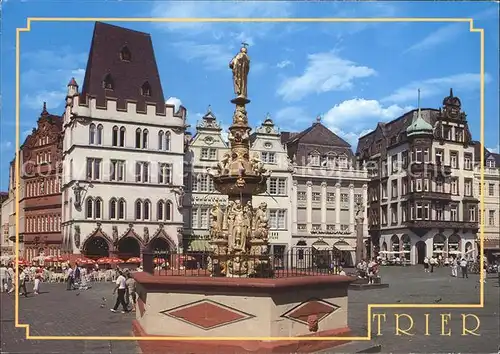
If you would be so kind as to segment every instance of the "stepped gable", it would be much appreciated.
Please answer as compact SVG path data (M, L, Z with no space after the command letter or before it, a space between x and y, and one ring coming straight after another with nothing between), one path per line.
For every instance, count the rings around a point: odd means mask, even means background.
M156 105L157 113L165 113L165 100L161 84L150 34L136 31L100 22L96 22L94 29L81 95L81 103L86 104L88 95L96 98L98 107L106 107L106 99L113 99L117 100L117 108L126 110L128 101L137 102L137 111L146 112L146 102Z
M289 157L294 159L299 166L308 161L308 157L311 152L315 151L322 155L326 155L327 153L344 154L349 158L353 156L351 149L351 145L343 139L338 136L320 122L316 120L310 127L299 133L282 132L282 142L286 143Z

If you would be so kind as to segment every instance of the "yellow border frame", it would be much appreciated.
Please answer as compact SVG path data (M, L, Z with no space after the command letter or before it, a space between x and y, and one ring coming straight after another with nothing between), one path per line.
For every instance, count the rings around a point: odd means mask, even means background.
M19 132L20 108L19 104L20 90L19 73L20 65L20 32L30 32L32 22L87 22L91 21L122 22L209 22L213 23L228 22L311 22L343 22L449 22L455 23L462 22L469 23L470 32L480 33L480 141L483 146L484 144L484 29L474 28L473 18L76 18L72 17L50 18L41 18L33 17L27 19L27 28L16 28L16 162L15 167L16 187L16 201L19 201L19 168L19 151L20 137ZM17 290L19 278L18 272L19 250L19 202L16 202L16 244L15 251L16 257L15 328L26 328L26 339L35 340L146 340L154 341L171 340L199 340L218 341L222 340L233 341L249 340L278 341L300 340L305 341L346 340L367 341L372 339L371 321L372 309L377 308L469 308L484 308L484 293L483 272L480 270L480 304L368 304L367 321L367 336L363 337L157 337L82 336L30 336L30 324L19 324L19 295ZM481 154L480 181L480 205L481 215L484 215L484 154ZM480 226L480 249L484 249L484 225ZM480 252L480 264L483 264L484 258L483 252ZM479 222L483 222L483 216Z

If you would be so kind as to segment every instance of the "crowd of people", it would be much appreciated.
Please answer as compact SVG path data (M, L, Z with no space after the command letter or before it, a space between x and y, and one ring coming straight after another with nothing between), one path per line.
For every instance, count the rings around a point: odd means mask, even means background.
M132 272L128 269L124 270L117 268L111 271L112 275L111 280L116 284L112 294L117 294L115 306L110 311L117 312L119 306L122 305L122 312L126 312L135 311L136 299L137 298L135 281L132 276ZM50 272L46 267L19 267L18 291L20 295L27 297L30 292L36 295L40 295L41 283L48 280ZM86 267L82 267L75 263L73 266L68 264L62 266L65 275L64 280L67 291L78 290L86 290L90 289L89 279L92 272L97 270L91 270ZM11 295L15 290L15 273L13 263L0 265L1 292L5 292ZM32 289L28 292L28 284L32 282Z
M359 262L356 267L358 278L368 279L368 284L374 284L379 277L380 264L380 260L374 257L368 263L364 258Z

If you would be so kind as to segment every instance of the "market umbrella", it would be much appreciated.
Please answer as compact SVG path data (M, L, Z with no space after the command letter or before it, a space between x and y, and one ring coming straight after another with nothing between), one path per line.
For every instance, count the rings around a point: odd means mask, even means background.
M162 258L154 258L154 264L161 264L165 263L166 260Z
M57 256L47 256L46 258L45 256L44 262L46 263L57 262L58 258Z
M99 258L97 261L98 264L109 264L109 258L107 257L102 257L104 258Z
M129 258L126 262L127 263L141 263L142 261L143 260L139 257L131 257L133 258Z
M77 264L83 264L81 265L88 264L94 264L94 261L93 260L88 258L82 257L83 258L78 258L76 261Z
M57 257L57 261L60 262L64 262L69 260L69 256L67 255L60 255Z
M124 263L124 261L118 258L114 257L110 258L108 260L109 265L110 264L119 264Z

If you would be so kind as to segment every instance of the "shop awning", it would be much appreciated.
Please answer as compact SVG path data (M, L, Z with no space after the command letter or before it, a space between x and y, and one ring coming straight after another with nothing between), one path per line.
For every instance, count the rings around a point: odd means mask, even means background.
M327 250L331 249L331 246L326 242L322 240L317 240L319 241L315 241L312 245L313 248L317 250Z
M347 244L335 244L334 246L337 250L342 251L355 251L355 248Z
M190 244L188 250L188 251L195 252L206 252L210 251L210 245L208 241L209 240L193 240Z

